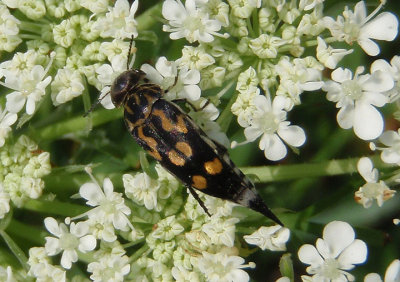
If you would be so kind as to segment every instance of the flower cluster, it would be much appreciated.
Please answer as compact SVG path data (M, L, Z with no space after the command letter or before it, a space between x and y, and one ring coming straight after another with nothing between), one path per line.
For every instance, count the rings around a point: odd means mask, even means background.
M51 173L50 157L50 153L41 151L35 143L25 135L22 135L15 144L7 144L0 152L0 219L4 217L10 210L10 203L17 207L22 207L28 199L36 199L40 197L44 188L44 182L41 178Z
M125 278L130 279L165 280L189 278L199 281L205 280L212 281L220 280L225 281L247 281L250 276L242 269L255 267L253 261L245 265L245 260L241 257L235 241L236 225L240 220L231 215L234 204L207 196L201 196L213 216L208 216L193 197L188 196L183 211L179 208L184 200L176 179L159 166L157 166L158 179L153 179L145 173L139 173L133 176L129 174L123 176L125 191L128 200L124 199L121 193L114 192L113 183L106 177L101 188L93 177L88 167L87 171L94 181L83 184L80 189L80 196L86 200L91 209L80 216L65 219L65 223L58 223L53 217L47 217L44 221L46 228L54 236L47 236L44 248L40 247L31 248L29 262L30 267L29 274L39 279L44 279L53 275L60 277L61 281L65 281L65 271L71 268L78 259L78 253L90 253L94 259L87 265L87 271L91 274L90 278L95 281L102 281L106 277L114 281L121 281ZM275 227L265 232L269 228L265 228L245 238L249 243L258 245L263 249L267 248L273 251L285 250L285 244L290 236L287 228ZM121 239L136 244L144 241L145 245L141 247L143 254L130 264L127 252L121 244ZM51 264L51 257L61 253L61 269ZM71 222L80 219L88 217L85 221ZM99 248L95 250L99 239Z
M138 0L130 7L127 0L118 0L113 7L109 6L107 1L82 1L82 3L71 1L66 4L52 1L19 1L3 1L0 5L0 50L12 51L22 42L22 38L33 38L26 41L27 52L16 52L10 60L1 62L0 67L0 84L12 91L6 95L6 103L4 111L0 107L0 146L2 146L11 126L16 120L16 115L24 111L30 116L20 121L20 125L28 121L40 105L44 98L49 91L54 107L63 104L85 93L85 81L101 90L105 87L114 76L110 76L105 81L104 77L108 73L98 74L97 70L112 65L126 65L126 55L129 43L123 40L137 35L136 27L138 23L133 19L138 6ZM19 10L23 15L23 22L10 13L9 8ZM53 22L51 26L39 21L46 16L52 18Z

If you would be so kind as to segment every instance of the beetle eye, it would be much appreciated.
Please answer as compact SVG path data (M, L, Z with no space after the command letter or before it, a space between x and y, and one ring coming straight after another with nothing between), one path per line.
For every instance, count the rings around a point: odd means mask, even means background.
M126 77L124 76L119 76L114 82L111 89L111 92L120 92L126 87L127 81Z

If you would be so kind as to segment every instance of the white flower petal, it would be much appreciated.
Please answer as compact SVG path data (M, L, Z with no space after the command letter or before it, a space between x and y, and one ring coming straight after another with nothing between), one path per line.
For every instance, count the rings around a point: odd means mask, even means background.
M393 78L391 77L390 73L378 70L374 72L373 72L368 79L362 85L363 90L364 90L375 93L386 91L387 91L393 88L394 84Z
M382 151L381 155L381 159L386 163L397 164L395 163L400 163L400 153L394 150L387 149L387 150Z
M75 250L64 250L61 257L61 266L65 268L66 269L70 269L72 265L72 262L76 262L78 258L77 254Z
M24 95L20 92L15 91L7 95L6 96L6 101L7 99L6 106L7 110L10 112L14 113L18 113L23 107L26 101L26 99Z
M400 281L400 260L398 259L396 259L390 264L386 271L385 276L384 278L385 282L396 282Z
M354 268L354 264L360 264L366 261L367 257L367 245L362 241L358 239L356 239L356 240L342 252L338 258L338 260L341 265L341 269L348 270Z
M339 221L333 221L325 226L323 233L323 239L330 248L331 254L335 257L340 253L354 241L355 235L353 228L349 224L345 222Z
M354 112L354 131L356 135L360 138L364 140L371 140L376 138L380 136L383 130L383 126L384 124L382 116L378 110L374 107L368 104L361 103L357 103Z
M379 274L375 273L370 273L366 275L364 279L364 282L382 282L382 280Z
M52 256L58 254L61 250L60 246L59 245L59 239L52 237L46 237L45 240L46 238L45 248L47 255Z
M81 237L88 233L89 229L89 225L85 222L80 222L76 223L71 223L70 228L70 233L78 237Z
M199 99L201 95L201 91L198 85L185 85L183 88L184 97L192 101L195 101Z
M107 177L108 178L104 178L103 183L103 187L104 193L106 197L111 197L113 194L113 188L114 190L113 184L109 178Z
M276 161L280 160L285 157L287 153L287 149L283 142L282 141L278 136L279 135L273 134L272 136L268 136L264 134L260 141L259 147L263 150L267 159L274 161Z
M362 99L359 101L363 101L361 102L369 104L379 107L380 107L384 106L388 101L389 103L389 98L385 95L381 93L378 93L364 92Z
M338 68L334 70L331 75L332 80L333 80L337 82L341 83L345 81L353 79L352 78L352 72L348 69Z
M251 142L255 140L260 136L262 135L262 133L259 128L252 126L245 128L244 133L247 140Z
M7 113L4 118L1 122L2 125L7 127L13 125L16 121L18 116L16 114L12 113ZM1 107L0 110L1 112Z
M337 115L337 119L339 126L343 128L344 129L348 129L352 127L353 126L355 113L354 108L352 105L348 105L350 106L345 106L340 109Z
M44 223L47 230L52 234L58 237L60 237L63 233L58 223L55 219L51 217L48 217L44 219Z
M370 21L364 25L361 29L362 36L379 40L391 41L394 40L397 35L398 31L398 21L395 15L391 13L387 12L383 12Z
M306 138L304 130L300 127L298 126L292 125L278 130L278 135L288 144L295 147L298 147L304 144Z
M361 157L357 164L357 168L361 176L368 182L376 183L378 179L378 171L375 169L374 169L372 161L367 157Z
M380 52L380 50L379 45L372 40L368 38L360 38L359 40L358 38L358 43L362 49L366 52L367 55L371 56L375 56L379 54Z
M300 261L306 264L311 265L322 265L324 261L322 257L320 255L317 250L314 246L309 244L304 244L306 245L302 245L298 252L298 256Z
M102 190L101 189L97 184L93 183L84 183L80 188L79 192L81 197L87 200L87 204L91 206L95 206L98 205L101 200L105 198L105 196Z
M146 73L146 77L153 83L161 85L163 80L163 78L159 72L149 64L143 64L140 69L144 72Z
M80 243L78 247L79 251L84 252L90 251L94 249L96 246L96 240L94 236L92 235L87 235L80 238Z
M394 131L390 130L385 132L380 136L379 140L385 145L388 146L392 146L397 143L399 142L400 144L400 134Z

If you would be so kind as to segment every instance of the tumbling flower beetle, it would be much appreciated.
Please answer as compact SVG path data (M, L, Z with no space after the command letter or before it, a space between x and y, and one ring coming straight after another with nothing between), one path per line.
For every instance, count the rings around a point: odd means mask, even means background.
M234 202L257 211L281 225L281 221L271 212L257 192L253 184L232 162L225 147L210 139L205 133L187 114L183 112L177 104L163 99L164 92L159 85L148 82L143 71L139 70L129 69L116 78L111 87L111 100L116 107L124 106L124 119L128 130L139 145L151 156L186 186L208 215L208 210L193 189L199 190L209 195Z

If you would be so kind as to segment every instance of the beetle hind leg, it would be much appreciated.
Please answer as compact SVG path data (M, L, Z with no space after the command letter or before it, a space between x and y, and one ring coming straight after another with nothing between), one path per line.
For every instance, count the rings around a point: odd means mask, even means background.
M190 192L193 197L197 200L199 204L203 209L208 216L211 217L211 215L208 210L204 203L200 198L194 189L190 186L186 186Z

